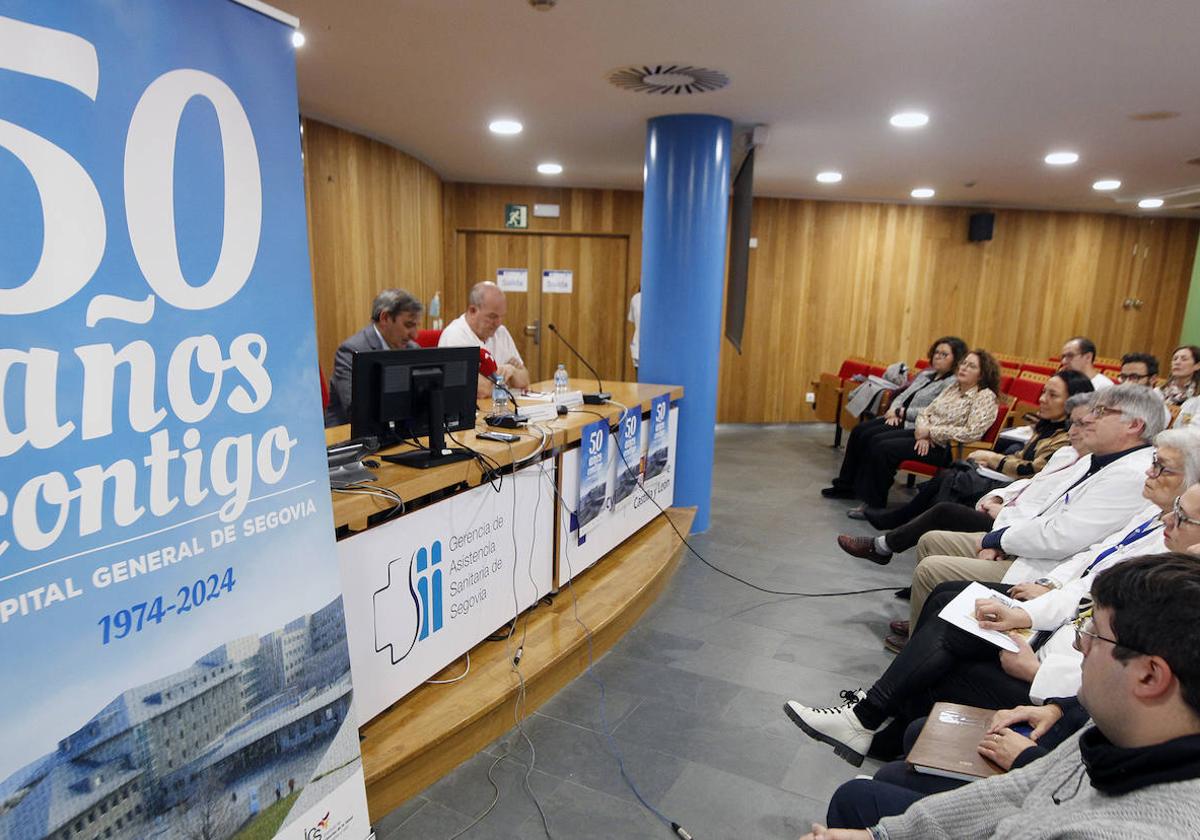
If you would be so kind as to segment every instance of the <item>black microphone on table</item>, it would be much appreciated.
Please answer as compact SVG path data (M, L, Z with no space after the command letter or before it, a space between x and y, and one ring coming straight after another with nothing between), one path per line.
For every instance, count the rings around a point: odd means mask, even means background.
M562 335L553 323L548 323L547 327L582 363L592 374L597 380L598 392L593 394L583 393L583 400L585 404L596 405L604 404L611 399L611 394L603 390L601 380L597 372L588 362Z

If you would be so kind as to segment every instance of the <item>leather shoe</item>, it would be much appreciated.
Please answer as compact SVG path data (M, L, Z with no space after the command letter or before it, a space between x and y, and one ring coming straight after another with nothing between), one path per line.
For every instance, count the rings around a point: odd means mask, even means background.
M852 489L840 487L836 485L832 485L821 490L821 495L826 498L841 499L850 499L854 498L854 493Z
M897 654L901 653L908 642L908 638L890 634L884 638L884 647L889 651Z
M868 560L879 565L887 565L891 559L891 555L880 554L875 548L873 538L842 534L837 537L837 543L841 549L852 556Z
M910 620L895 620L889 623L889 628L894 635L901 636L907 638L910 634Z

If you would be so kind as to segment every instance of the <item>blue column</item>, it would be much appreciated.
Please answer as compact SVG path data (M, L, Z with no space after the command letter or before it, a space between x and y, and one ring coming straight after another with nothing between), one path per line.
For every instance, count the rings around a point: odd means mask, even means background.
M683 385L686 391L680 407L675 484L675 505L698 507L693 531L706 531L709 525L723 289L730 180L731 121L708 115L670 115L648 121L644 194L639 381Z

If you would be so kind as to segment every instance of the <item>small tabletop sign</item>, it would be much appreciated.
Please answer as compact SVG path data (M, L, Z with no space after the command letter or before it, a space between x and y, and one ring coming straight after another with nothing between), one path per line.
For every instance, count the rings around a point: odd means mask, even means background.
M512 229L528 229L528 205L522 204L511 204L506 204L505 211L505 227Z

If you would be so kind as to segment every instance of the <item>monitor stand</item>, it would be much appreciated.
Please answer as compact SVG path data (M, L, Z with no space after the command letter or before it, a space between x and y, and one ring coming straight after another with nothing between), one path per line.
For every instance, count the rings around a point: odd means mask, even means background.
M446 446L444 406L444 393L441 388L434 388L429 391L427 415L427 425L429 429L429 448L395 455L380 456L384 461L419 469L426 469L452 463L469 460L475 457L474 453L462 448Z

